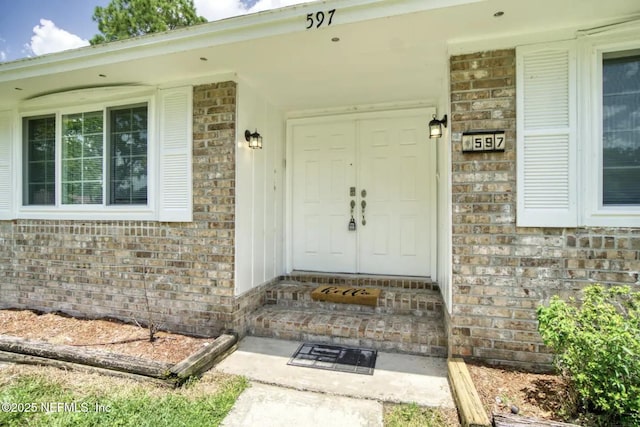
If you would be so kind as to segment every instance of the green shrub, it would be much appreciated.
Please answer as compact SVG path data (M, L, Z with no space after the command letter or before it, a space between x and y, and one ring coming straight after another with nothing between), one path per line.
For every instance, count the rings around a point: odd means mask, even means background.
M611 420L616 420L625 424L640 422L640 292L632 292L628 286L611 287L607 289L599 285L593 285L584 289L584 298L580 307L572 297L568 303L555 296L547 307L543 306L538 308L539 331L545 344L556 353L555 361L560 373L568 377L577 402L581 404L585 410L600 413Z

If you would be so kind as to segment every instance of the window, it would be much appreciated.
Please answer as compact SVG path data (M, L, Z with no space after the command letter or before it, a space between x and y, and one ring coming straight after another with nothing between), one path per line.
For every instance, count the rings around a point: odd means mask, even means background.
M0 111L0 220L24 219L53 220L120 220L176 222L191 222L193 218L193 143L193 86L185 86L157 89L124 87L95 88L47 95L42 99L27 100L13 110ZM92 99L92 104L83 106L74 104L77 99ZM16 123L20 124L18 132L14 132Z
M577 40L524 46L517 49L516 83L517 101L517 225L524 226L568 227L583 226L626 227L640 227L640 108L640 45L633 31L610 34L600 34Z
M148 109L146 103L131 106L119 107L56 116L28 117L24 119L25 138L24 157L24 205L99 205L147 205L147 149ZM60 128L60 142L56 141L56 128ZM60 151L60 160L56 160L56 150ZM55 197L59 191L60 201ZM57 168L61 174L56 175Z
M102 204L103 198L103 111L95 111L94 112L82 113L62 116L62 204L66 205L73 204Z
M603 54L602 81L603 129L602 134L602 205L640 205L640 51L631 56L628 52Z
M55 205L55 116L47 116L45 117L29 118L24 120L24 127L26 131L25 154L25 198L23 202L26 205Z
M110 110L109 136L110 144L110 203L115 204L145 204L147 200L147 107L143 105L134 107L114 109Z

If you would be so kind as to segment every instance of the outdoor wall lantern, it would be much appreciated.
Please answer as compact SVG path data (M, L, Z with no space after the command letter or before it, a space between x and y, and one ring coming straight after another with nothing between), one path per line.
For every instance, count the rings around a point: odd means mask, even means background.
M245 138L248 143L248 146L253 149L262 149L262 136L258 133L256 128L256 132L252 133L248 130L245 131Z
M435 113L432 120L429 123L429 138L438 138L442 137L443 132L442 130L442 126L447 127L447 115L445 114L441 120L437 119Z

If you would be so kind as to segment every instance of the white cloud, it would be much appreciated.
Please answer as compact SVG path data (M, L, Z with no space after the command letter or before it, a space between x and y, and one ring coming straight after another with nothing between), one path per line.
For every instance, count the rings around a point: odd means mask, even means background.
M253 6L249 7L245 6L240 0L194 0L197 13L211 21L217 20L249 13L253 13L276 8L284 7L296 4L309 2L311 0L258 0Z
M46 19L40 19L40 24L33 28L33 35L30 42L25 46L29 51L36 55L40 55L89 45L89 41L83 39L78 36L56 26L54 22Z
M247 9L237 0L195 0L194 3L198 15L204 16L207 20L211 21L239 15L247 13Z
M4 38L0 37L0 62L5 62L8 56L8 52L6 44L6 40Z

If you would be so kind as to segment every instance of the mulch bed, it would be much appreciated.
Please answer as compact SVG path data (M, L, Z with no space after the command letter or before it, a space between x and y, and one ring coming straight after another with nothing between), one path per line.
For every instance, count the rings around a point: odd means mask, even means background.
M212 338L199 338L159 331L154 342L150 342L148 330L139 326L111 320L101 320L79 319L55 313L38 314L28 310L0 310L0 334L14 336L26 339L43 341L52 344L61 344L96 349L170 363L177 363L186 358L207 344L211 343Z
M560 416L561 407L568 397L567 386L563 379L558 375L529 373L518 371L470 364L466 364L484 407L488 414L497 413L510 414L515 411L520 415L545 420L564 421Z

